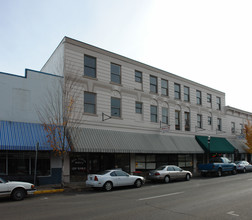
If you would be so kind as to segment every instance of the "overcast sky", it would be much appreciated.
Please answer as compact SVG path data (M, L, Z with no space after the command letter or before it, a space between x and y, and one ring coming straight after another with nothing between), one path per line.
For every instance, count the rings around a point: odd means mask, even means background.
M208 86L226 93L226 105L252 112L251 82L252 74L252 0L213 0L209 1L201 0L102 0L0 0L0 72L24 75L25 68L40 70L62 39L67 36L75 39L130 58Z

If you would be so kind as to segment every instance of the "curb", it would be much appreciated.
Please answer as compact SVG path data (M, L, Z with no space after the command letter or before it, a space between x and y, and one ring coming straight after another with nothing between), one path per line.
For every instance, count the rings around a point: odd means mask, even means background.
M64 189L56 189L52 190L39 190L34 192L34 195L43 194L53 193L64 192Z

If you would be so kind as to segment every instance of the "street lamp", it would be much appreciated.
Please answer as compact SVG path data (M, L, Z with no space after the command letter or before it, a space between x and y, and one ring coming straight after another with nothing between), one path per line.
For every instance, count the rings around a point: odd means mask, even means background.
M211 151L210 146L210 142L211 138L212 137L208 136L208 143L209 157L209 161L210 159Z

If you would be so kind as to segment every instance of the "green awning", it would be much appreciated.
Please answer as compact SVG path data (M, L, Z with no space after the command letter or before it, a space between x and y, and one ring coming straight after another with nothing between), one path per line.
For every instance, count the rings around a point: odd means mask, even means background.
M228 153L233 154L235 149L234 146L227 141L226 138L216 137L210 137L210 146L208 146L208 136L197 136L195 137L200 146L203 148L206 153Z

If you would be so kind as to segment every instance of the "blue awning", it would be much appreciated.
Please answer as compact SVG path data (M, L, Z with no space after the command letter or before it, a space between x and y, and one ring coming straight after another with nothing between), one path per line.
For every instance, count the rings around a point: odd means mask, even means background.
M39 143L39 150L52 150L52 148L48 142L47 136L47 132L46 132L41 124L29 123L16 122L4 121L0 121L0 150L36 150L36 144Z

